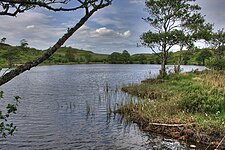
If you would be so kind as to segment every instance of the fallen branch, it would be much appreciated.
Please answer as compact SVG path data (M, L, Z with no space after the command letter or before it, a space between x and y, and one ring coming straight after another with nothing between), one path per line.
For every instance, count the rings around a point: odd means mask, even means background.
M149 125L160 126L173 127L183 127L188 125L192 125L190 124L167 124L153 123L149 123Z

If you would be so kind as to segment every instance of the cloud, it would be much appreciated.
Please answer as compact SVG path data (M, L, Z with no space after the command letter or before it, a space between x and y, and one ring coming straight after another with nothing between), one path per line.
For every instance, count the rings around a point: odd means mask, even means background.
M137 19L141 20L142 16L143 7L137 3L142 1L140 0L130 0L126 1L115 1L112 5L97 12L68 40L65 45L90 50L95 52L110 53L114 51L124 50L125 49L130 50L131 48L136 49L136 43L139 42L139 36L143 31L141 30L145 29ZM0 26L0 35L7 38L6 42L13 45L18 45L20 40L24 39L28 40L29 46L34 47L40 49L46 49L53 45L67 30L67 28L70 28L75 25L77 20L80 16L78 12L78 17L74 17L74 12L70 13L69 12L65 13L61 12L57 13L35 9L28 12L20 14L15 19L14 17L0 16L1 23Z
M129 30L121 34L122 37L127 38L131 36L131 31Z
M70 46L88 50L91 50L95 52L102 53L111 53L114 51L121 51L132 47L135 48L136 46L136 42L135 42L131 39L131 35L132 35L130 30L120 31L118 30L105 27L94 29L86 25L85 26L78 30L78 32L69 39L66 43L67 46Z
M26 29L30 29L35 28L35 25L30 25L26 26Z
M130 3L137 4L141 4L145 3L145 0L129 0Z
M115 33L114 32L114 31L110 29L105 28L107 27L103 27L98 29L97 30L96 28L95 33L92 33L98 36L108 36L109 34L109 36Z
M37 47L35 48L45 49L51 46L59 37L63 35L66 30L66 28L58 27L54 25L51 24L53 18L51 16L36 12L31 12L27 13L24 13L20 15L19 14L16 18L12 17L4 16L0 16L1 23L0 26L0 35L5 37L7 38L6 42L13 45L18 45L19 41L22 39L26 39L31 47Z
M93 30L90 34L91 37L101 37L116 38L116 37L119 38L117 37L123 38L127 38L131 36L131 32L130 30L123 32L119 32L112 29L109 29L105 27L101 27L103 28L99 28L94 31Z

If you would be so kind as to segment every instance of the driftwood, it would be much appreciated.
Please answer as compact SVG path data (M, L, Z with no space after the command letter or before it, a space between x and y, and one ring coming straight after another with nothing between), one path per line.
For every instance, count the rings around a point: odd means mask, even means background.
M158 126L172 127L183 127L188 126L193 124L168 124L154 123L149 123L149 125Z

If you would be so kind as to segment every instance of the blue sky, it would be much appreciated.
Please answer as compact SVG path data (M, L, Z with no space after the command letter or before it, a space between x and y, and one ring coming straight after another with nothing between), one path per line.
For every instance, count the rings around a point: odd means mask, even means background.
M136 47L137 43L140 43L139 37L144 32L149 30L149 25L142 20L142 18L148 15L144 10L145 6L144 4L145 0L114 0L113 4L110 6L101 10L92 16L90 20L76 33L67 41L65 45L92 51L98 53L105 53L109 54L115 51L120 52L127 49L131 54L138 53L148 53L151 51L147 48L142 48ZM0 16L0 37L5 37L7 38L6 42L13 45L19 45L19 41L22 39L27 39L30 47L34 47L40 49L46 49L53 45L65 32L67 28L73 26L81 16L82 12L68 12L64 13L60 12L51 12L44 9L35 9L19 15L15 19L15 17ZM197 0L198 4L202 7L202 13L206 15L206 19L208 22L215 23L215 28L218 29L225 26L225 0L219 0L213 1L211 0Z

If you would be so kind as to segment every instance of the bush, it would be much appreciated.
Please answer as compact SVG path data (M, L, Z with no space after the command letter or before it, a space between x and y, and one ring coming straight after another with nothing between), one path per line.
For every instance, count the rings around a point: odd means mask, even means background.
M195 87L195 90L190 91L190 90L183 94L180 104L180 105L186 112L190 112L195 113L195 112L212 113L216 113L219 111L223 111L225 107L225 95L224 93L214 89L210 90L211 89L205 89L199 88L197 91Z
M217 59L213 60L210 64L209 67L215 70L224 70L225 68L225 59L215 60Z

